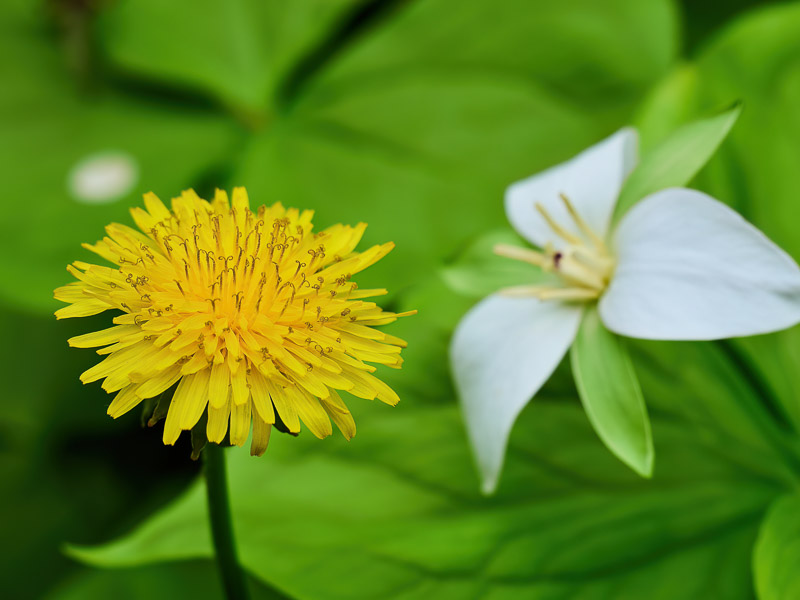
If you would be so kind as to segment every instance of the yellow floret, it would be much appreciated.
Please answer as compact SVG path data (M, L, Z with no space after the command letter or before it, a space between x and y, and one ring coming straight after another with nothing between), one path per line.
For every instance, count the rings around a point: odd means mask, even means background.
M116 394L107 411L114 419L177 384L167 413L163 440L174 445L182 431L192 429L206 413L208 441L221 443L228 433L232 444L243 445L252 431L251 454L261 455L266 449L272 426L278 417L290 432L299 432L301 421L317 438L331 435L331 419L348 440L356 433L353 418L336 390L394 405L399 399L390 387L372 375L375 363L400 368L403 340L372 329L406 315L387 312L365 298L385 294L385 289L359 290L350 277L381 259L394 247L389 243L355 252L366 226L336 225L314 234L311 211L286 210L280 203L251 212L245 188L235 188L230 201L226 193L218 190L210 204L190 190L173 199L170 211L152 192L144 197L145 207L130 211L141 232L121 224L108 225L104 239L86 248L118 266L111 268L76 261L67 268L78 280L56 290L55 298L70 304L56 312L57 318L89 316L111 309L121 310L113 327L69 339L70 345L83 348L94 347L106 358L80 376L84 384L104 378L103 389Z

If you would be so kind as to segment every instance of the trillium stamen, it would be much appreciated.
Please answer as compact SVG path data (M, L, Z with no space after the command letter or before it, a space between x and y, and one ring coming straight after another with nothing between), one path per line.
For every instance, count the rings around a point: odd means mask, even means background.
M580 233L574 233L556 221L541 203L534 204L537 210L555 236L566 242L566 246L557 250L552 243L546 244L545 253L503 244L495 246L494 251L497 255L529 263L539 267L544 271L556 274L565 285L561 286L518 286L501 290L502 294L510 296L531 296L544 300L589 300L598 298L606 288L614 269L614 261L601 237L597 235L579 214L566 195L562 193L558 195Z

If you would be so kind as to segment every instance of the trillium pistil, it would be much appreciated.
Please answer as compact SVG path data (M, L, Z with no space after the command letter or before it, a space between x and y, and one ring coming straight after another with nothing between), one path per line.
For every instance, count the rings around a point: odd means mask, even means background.
M551 243L546 245L545 252L504 244L497 244L494 249L495 254L534 265L546 272L555 273L563 284L562 286L524 285L502 289L501 293L507 296L530 296L545 300L590 300L598 298L606 288L613 272L614 262L604 242L580 216L564 193L559 196L580 234L570 232L568 228L556 222L541 203L536 203L535 207L555 235L567 245L557 251Z

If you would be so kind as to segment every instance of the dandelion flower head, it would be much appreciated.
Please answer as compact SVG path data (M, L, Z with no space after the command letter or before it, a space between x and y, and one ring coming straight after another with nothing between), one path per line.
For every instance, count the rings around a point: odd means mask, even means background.
M301 421L319 439L332 433L331 419L348 440L355 434L355 422L338 392L344 390L355 396L395 404L400 400L391 388L373 375L376 363L399 369L404 340L374 329L408 313L385 312L368 298L387 293L382 289L359 289L350 277L383 258L394 246L390 242L360 252L355 251L367 225L336 225L314 233L311 212L284 208L280 203L252 212L245 188L235 188L230 201L226 192L218 190L210 203L190 190L173 199L170 211L152 192L144 197L145 208L132 208L133 219L141 231L116 223L106 227L107 236L95 244L83 246L116 266L110 267L75 261L67 270L78 280L55 290L55 298L70 305L57 311L56 318L84 317L110 310L120 311L110 328L69 339L71 347L96 347L105 358L80 376L84 384L103 379L102 388L116 394L107 411L114 419L175 386L173 397L159 400L154 419L166 413L163 442L174 445L183 430L192 430L206 416L207 441L221 443L230 430L230 443L243 446L252 428L251 454L260 455L265 451L273 423L292 433L299 433Z

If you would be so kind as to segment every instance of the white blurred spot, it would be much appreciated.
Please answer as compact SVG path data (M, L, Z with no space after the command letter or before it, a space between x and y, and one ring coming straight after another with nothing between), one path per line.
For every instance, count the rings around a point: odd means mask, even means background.
M135 160L131 155L121 152L103 152L88 156L77 163L71 170L68 177L68 184L70 192L76 201L87 204L99 204L112 202L117 200L129 193L138 180L138 168Z

